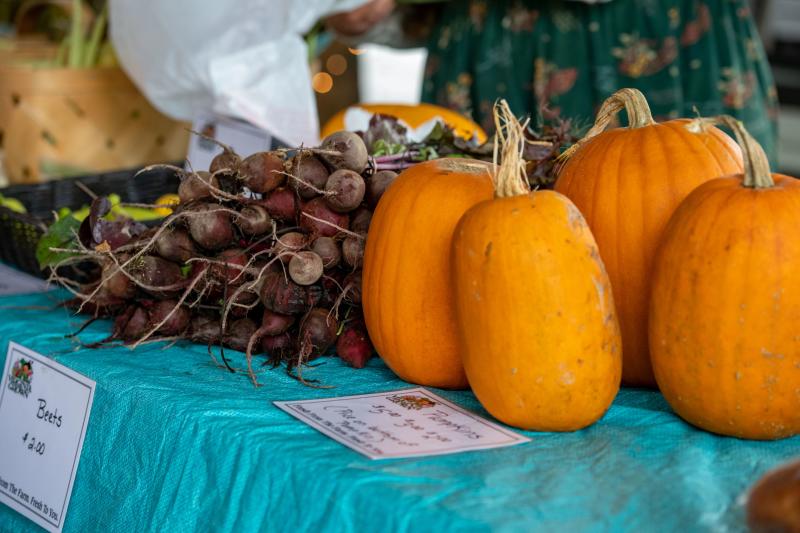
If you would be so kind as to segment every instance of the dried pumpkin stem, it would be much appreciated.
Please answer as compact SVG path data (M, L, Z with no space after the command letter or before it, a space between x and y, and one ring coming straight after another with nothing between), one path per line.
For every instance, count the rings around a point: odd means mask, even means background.
M506 100L502 99L495 103L494 116L496 128L496 139L493 156L495 172L495 197L500 198L529 194L530 190L526 176L523 154L525 143L524 129L528 123L523 124L519 122L512 112Z
M639 128L655 124L647 101L643 93L636 89L630 88L623 88L613 94L605 100L597 114L594 124L584 137L564 152L559 159L567 159L584 144L604 131L620 111L624 109L628 117L629 129Z
M712 119L717 123L726 126L732 130L742 150L744 166L744 173L743 186L751 188L769 188L774 186L774 182L771 175L768 159L762 147L745 128L742 122L731 116L727 115L721 115Z

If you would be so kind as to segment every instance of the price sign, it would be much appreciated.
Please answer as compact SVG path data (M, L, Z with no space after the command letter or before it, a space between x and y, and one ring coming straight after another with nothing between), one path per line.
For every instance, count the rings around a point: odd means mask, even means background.
M0 386L0 501L49 531L60 532L63 526L80 457L93 400L95 382L52 360L15 343L10 342Z
M371 459L397 458L446 454L502 447L528 442L528 438L470 412L423 388L317 400L274 402L276 406L326 435Z

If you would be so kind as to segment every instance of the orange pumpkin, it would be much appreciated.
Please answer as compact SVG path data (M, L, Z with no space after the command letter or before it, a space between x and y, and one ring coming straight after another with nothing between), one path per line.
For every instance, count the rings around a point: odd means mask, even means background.
M438 118L455 129L455 134L465 139L471 139L474 135L479 143L487 141L487 135L479 125L457 112L443 107L425 103L415 105L397 104L361 104L341 110L325 123L321 134L323 138L328 135L337 131L350 129L346 123L345 118L348 111L353 108L358 108L373 114L384 114L394 116L400 119L412 128L417 128L432 119Z
M503 423L530 430L563 431L580 429L598 420L611 404L619 388L622 367L620 335L610 285L593 236L582 215L569 199L554 191L529 192L521 159L523 131L503 100L495 112L506 118L503 127L497 126L505 157L496 179L496 198L480 203L468 210L457 226L453 240L452 270L460 349L469 384L484 408ZM507 127L508 139L502 138Z
M723 117L724 122L735 131L745 154L745 174L706 182L687 197L675 213L665 231L654 266L650 316L650 344L653 366L659 387L674 410L687 421L711 432L751 439L776 439L800 433L800 255L800 241L793 236L800 225L800 181L782 175L771 175L766 157L758 144L734 118Z
M601 107L595 124L585 137L566 154L569 158L559 174L554 189L569 197L585 216L596 239L611 280L623 338L623 383L634 386L656 386L648 354L647 314L652 262L663 228L679 203L698 185L713 178L742 171L741 154L733 140L716 128L696 120L681 119L655 124L643 94L633 89L624 89L611 96ZM630 126L605 131L606 127L622 107L627 111Z
M401 378L412 383L443 388L465 388L467 383L457 349L450 275L450 246L455 225L466 210L478 202L492 197L493 189L489 171L491 166L484 162L462 159L440 159L415 165L401 173L383 195L373 215L368 234L364 257L362 281L362 304L367 328L377 351L391 369Z

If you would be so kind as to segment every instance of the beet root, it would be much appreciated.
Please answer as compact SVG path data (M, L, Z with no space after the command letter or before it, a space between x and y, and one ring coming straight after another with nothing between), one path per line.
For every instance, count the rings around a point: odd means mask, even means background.
M317 254L322 260L324 269L329 269L338 265L341 259L341 251L339 246L333 238L324 236L316 238L311 246L311 251Z
M238 248L231 248L224 251L217 255L215 260L223 264L212 264L209 268L209 275L224 285L233 286L238 286L242 284L246 278L242 271L247 264L248 260L247 256L243 250Z
M259 193L267 193L282 185L286 180L286 176L284 173L284 164L282 159L277 153L271 152L257 152L244 159L238 169L240 178L243 178L245 184L251 191Z
M325 353L336 341L336 333L338 328L338 324L336 319L328 309L320 308L312 308L304 318L300 325L298 339L298 349L300 353L304 355L308 354L309 358L316 357Z
M186 204L193 201L212 196L212 191L209 185L219 189L219 180L208 172L203 171L199 171L195 173L189 173L184 176L178 188L178 194L181 204Z
M150 287L147 292L160 294L172 292L180 289L183 284L184 280L182 276L181 269L177 264L166 260L156 256L143 256L133 260L129 265L129 273L137 282Z
M289 232L278 237L274 245L274 252L276 256L278 256L283 263L288 264L297 252L303 249L307 244L308 240L306 235L298 232Z
M154 327L159 324L165 319L167 320L157 328L157 332L167 336L179 335L186 330L189 325L191 315L189 309L183 306L178 306L178 302L174 300L162 300L154 304L148 311L150 326Z
M315 236L323 236L332 237L338 234L342 230L347 230L349 226L349 218L347 214L339 213L331 209L326 203L325 198L319 197L313 199L304 205L301 212L299 223L302 228Z
M261 340L262 349L270 355L277 359L286 357L290 354L294 346L293 338L289 332L285 332L274 336L265 335Z
M324 190L329 177L329 173L323 163L313 155L306 152L300 152L291 159L290 164L290 173L293 177L289 179L289 186L296 191L301 198L308 199L312 198Z
M371 222L372 212L368 209L361 207L351 214L350 230L353 232L364 235L368 233L369 226Z
M221 337L221 322L217 319L201 315L193 317L190 324L189 337L192 341L202 343L218 343Z
M272 228L272 220L266 209L260 205L253 204L243 207L240 211L239 215L234 219L236 224L245 235L252 236L256 236L264 234Z
M344 282L344 286L347 293L344 299L348 302L355 305L360 305L362 298L362 270L358 270L345 277Z
M299 251L290 260L288 268L289 274L292 280L299 285L305 286L314 284L319 280L323 273L323 261L319 255L311 251Z
M192 238L202 247L209 250L216 250L230 245L234 240L234 233L229 214L224 209L221 205L208 203L198 205L191 208L188 220L189 230Z
M212 174L218 173L227 174L236 174L242 162L241 157L233 151L225 149L221 153L215 156L210 163L209 172Z
M349 236L342 242L342 254L346 264L355 269L360 268L363 263L363 258L365 246L364 238Z
M368 152L365 144L361 137L355 133L347 131L339 131L329 135L322 141L319 153L320 157L330 166L335 169L346 169L351 170L360 174L366 169L369 159Z
M376 173L368 180L366 196L367 204L374 210L383 194L394 181L397 177L397 173L389 170L383 170Z
M372 345L363 322L358 321L354 321L346 326L338 339L336 346L337 355L349 365L355 368L363 368L367 363L374 353L374 349Z
M114 332L113 337L121 339L127 342L133 342L139 339L145 335L149 328L149 318L147 312L142 307L136 306L132 306L127 308L125 312L116 318L114 324Z
M106 263L103 268L104 288L107 294L115 298L125 299L129 299L136 295L137 288L135 283L122 272L116 264L112 263ZM121 257L121 263L125 263Z
M158 237L155 242L155 249L157 254L166 260L178 263L185 263L191 258L197 256L196 246L190 237L187 231L179 228L174 228L163 231Z
M263 276L260 294L261 300L266 309L279 313L288 315L300 313L304 311L309 307L308 296L307 292L304 288L289 280L280 272L268 272Z
M326 184L326 202L334 211L341 212L348 212L357 208L363 200L365 194L366 188L365 182L361 175L351 170L341 169L331 174Z
M223 343L232 349L246 353L250 338L256 333L257 329L256 323L247 318L242 318L231 323L223 338Z
M261 201L261 205L265 208L272 218L284 221L290 221L295 219L298 211L298 203L297 198L293 190L283 187L279 187L272 191Z
M260 330L264 335L273 336L278 335L285 332L294 324L295 320L294 316L277 313L269 310L265 310L262 317L262 324Z

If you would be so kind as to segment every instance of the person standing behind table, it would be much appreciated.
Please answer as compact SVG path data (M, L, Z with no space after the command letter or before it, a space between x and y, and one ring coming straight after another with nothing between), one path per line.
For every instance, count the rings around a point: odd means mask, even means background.
M404 7L392 16L393 0L374 0L354 11L329 17L327 24L342 35L386 42L386 35L397 35L389 29L401 27L419 37L423 33L429 51L421 100L451 108L473 118L487 130L493 130L492 107L496 98L505 98L517 114L531 113L538 121L563 117L585 126L592 123L597 107L618 88L634 87L645 93L657 121L686 116L729 114L741 119L749 131L760 141L774 165L777 151L777 97L770 69L746 0L613 0L606 2L585 2L570 0L453 0L412 8Z

